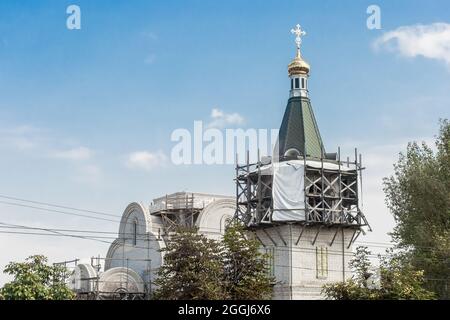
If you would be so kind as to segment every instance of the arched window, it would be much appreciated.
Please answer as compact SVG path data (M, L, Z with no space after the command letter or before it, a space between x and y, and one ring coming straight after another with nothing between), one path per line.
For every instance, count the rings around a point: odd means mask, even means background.
M138 221L134 220L133 225L133 245L136 246L137 244L137 222Z

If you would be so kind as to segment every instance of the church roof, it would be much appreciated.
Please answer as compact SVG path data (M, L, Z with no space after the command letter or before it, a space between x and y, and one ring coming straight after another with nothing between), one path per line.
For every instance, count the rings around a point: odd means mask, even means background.
M291 97L288 101L286 109L279 132L278 144L280 160L284 156L287 151L297 150L300 155L304 155L306 150L306 157L313 157L320 158L325 152L320 134L313 111L309 97Z

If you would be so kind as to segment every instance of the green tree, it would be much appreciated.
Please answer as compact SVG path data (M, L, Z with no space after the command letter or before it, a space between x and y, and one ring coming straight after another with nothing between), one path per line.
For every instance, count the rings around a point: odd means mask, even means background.
M225 264L225 282L227 294L229 299L238 300L267 299L271 297L272 291L272 284L273 278L269 276L268 272L267 263L268 255L260 252L260 245L258 241L249 237L242 225L234 221L226 230L223 240Z
M157 278L154 282L157 288L154 293L154 299L185 299L189 300L196 299L208 300L221 299L265 299L270 298L272 290L271 281L273 280L268 274L266 262L267 256L259 251L259 243L255 240L247 237L246 232L242 226L234 223L227 228L223 240L219 241L207 239L204 235L198 234L196 229L189 229L183 228L173 235L166 248L160 250L165 253L164 262L158 271Z
M392 233L392 237L398 248L403 250L405 258L411 266L417 270L423 270L426 281L425 287L437 293L440 299L450 299L448 287L450 286L450 125L448 119L441 121L439 134L435 142L436 148L435 152L424 143L420 145L415 142L408 144L406 154L400 154L398 162L394 166L394 175L384 179L384 188L387 204L395 219L396 225Z
M365 247L358 247L354 257L350 263L350 267L353 272L352 278L344 282L333 283L325 285L322 292L328 299L343 300L398 300L402 299L415 300L425 300L434 298L434 294L423 288L424 281L423 272L415 269L405 258L404 254L397 254L392 251L387 251L386 255L381 258L380 265L377 273L370 260L371 252Z
M59 265L48 265L46 256L41 255L34 255L27 258L25 262L10 262L5 268L3 272L14 277L14 280L4 285L0 290L0 297L6 300L66 300L74 298L74 293L67 287L66 282L68 275L67 269Z
M391 249L387 251L387 255L381 258L380 273L380 289L379 295L382 299L399 300L403 299L416 300L427 300L436 298L434 292L426 290L424 287L425 279L423 270L417 270L416 267L411 264L409 257L402 252L396 253Z
M181 299L192 300L205 300L226 299L226 293L223 285L224 271L222 252L219 242L206 238L204 235L198 234L196 229L184 228L180 228L172 237L165 248L161 250L164 254L164 264L158 269L157 279L153 282L157 287L154 293L154 299L175 300Z
M356 248L355 256L350 262L350 268L353 273L352 278L344 282L339 282L325 285L322 292L328 299L341 300L370 300L378 298L378 292L370 289L369 286L369 280L375 273L371 270L372 266L369 258L371 254L367 247L361 246Z

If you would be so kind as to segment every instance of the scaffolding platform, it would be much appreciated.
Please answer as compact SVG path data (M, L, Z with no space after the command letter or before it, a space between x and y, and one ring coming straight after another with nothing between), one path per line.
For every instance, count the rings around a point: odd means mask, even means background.
M235 218L250 228L254 228L283 223L314 224L359 229L366 227L371 230L368 222L360 208L360 191L362 184L362 177L361 172L364 168L362 164L361 155L357 156L357 150L355 149L355 160L340 161L340 150L333 156L317 158L300 156L293 159L280 159L280 163L291 160L304 165L304 175L302 207L304 214L302 218L282 222L271 219L274 212L273 199L273 164L270 158L266 157L254 163L250 163L248 154L244 165L236 164L236 204L237 208Z
M192 227L196 225L197 219L201 211L209 204L219 199L228 199L229 197L225 196L200 193L177 192L172 194L166 195L162 197L154 199L150 207L150 215L160 216L163 226L164 235L169 235L174 232L180 227Z

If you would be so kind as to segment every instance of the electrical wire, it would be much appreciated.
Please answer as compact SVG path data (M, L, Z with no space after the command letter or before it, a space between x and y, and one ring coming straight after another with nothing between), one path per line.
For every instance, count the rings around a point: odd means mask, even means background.
M67 209L76 211L83 212L91 213L100 215L116 217L122 217L119 215L113 214L97 211L85 209L83 209L67 206L45 202L43 202L21 198L4 195L0 194L0 198L4 198L6 199L20 201L25 202L42 205L60 208L63 209Z
M113 222L120 222L119 220L115 220L102 218L79 214L75 213L52 209L39 207L17 203L8 202L0 200L0 204L1 203L9 205L14 205L27 208L51 212L51 213L55 213L71 215L80 217ZM119 217L118 215L114 215L107 213L92 210L76 208L72 207L43 202L16 197L8 196L4 195L0 195L0 198L4 198L27 202L68 209L97 214ZM373 242L355 241L355 243L362 244L371 247L377 247L395 248L395 244L389 243L377 242ZM217 232L221 233L223 231L221 228L203 227L202 226L201 230L212 230L209 232L217 233ZM416 248L428 249L432 250L436 248L430 247L420 246L416 246ZM78 230L65 230L63 229L60 231L82 232ZM137 223L137 225L142 226L148 227L148 225L146 224ZM127 222L126 224L131 224L131 222ZM156 238L159 240L159 237L153 237ZM132 234L131 232L126 234ZM53 229L55 231L59 230Z
M120 222L119 220L115 220L87 215L74 213L65 211L51 209L34 206L23 204L11 202L4 201L0 200L0 203L3 204L28 208L44 211L48 211L49 212L62 214L75 216L93 219L105 221L116 222Z

